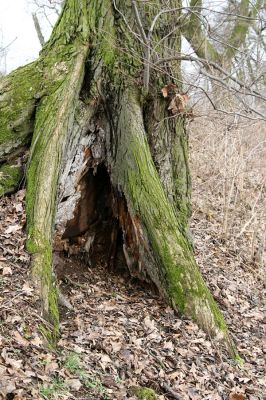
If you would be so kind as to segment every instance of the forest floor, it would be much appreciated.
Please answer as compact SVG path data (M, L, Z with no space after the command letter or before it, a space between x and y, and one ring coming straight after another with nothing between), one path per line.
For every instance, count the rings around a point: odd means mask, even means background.
M250 263L238 262L236 256L211 232L202 228L206 221L201 214L195 214L192 220L192 229L195 240L196 256L208 284L224 315L243 361L243 365L237 365L219 350L216 343L209 338L192 322L177 315L146 287L128 277L100 268L89 268L77 260L70 258L64 260L65 277L60 284L61 290L74 309L61 308L61 337L57 351L47 350L38 327L43 322L37 308L38 302L30 281L29 256L25 251L25 233L24 190L14 195L0 199L0 370L0 399L118 399L135 399L135 388L140 386L155 389L159 399L208 400L228 399L233 400L261 400L266 398L265 365L265 319L263 299L265 273L262 266L254 266Z

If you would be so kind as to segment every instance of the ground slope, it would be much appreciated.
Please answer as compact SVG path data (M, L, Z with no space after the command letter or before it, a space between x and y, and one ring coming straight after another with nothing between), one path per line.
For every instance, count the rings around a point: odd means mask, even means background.
M239 350L245 362L243 367L237 366L217 350L216 345L193 323L176 315L148 288L143 286L121 273L107 272L103 265L89 268L74 257L60 259L57 266L61 290L73 309L62 306L61 338L57 352L47 351L38 327L42 320L37 311L37 302L29 280L29 257L24 249L25 237L24 191L0 200L0 320L0 393L3 399L135 399L135 386L154 388L160 399L198 400L203 399L262 400L265 396L265 354L263 350L263 328L263 292L262 269L257 268L256 273L251 269L235 263L235 257L231 254L209 234L202 227L204 221L195 216L192 225L198 261L202 267L206 279L223 311ZM242 393L237 397L236 392Z

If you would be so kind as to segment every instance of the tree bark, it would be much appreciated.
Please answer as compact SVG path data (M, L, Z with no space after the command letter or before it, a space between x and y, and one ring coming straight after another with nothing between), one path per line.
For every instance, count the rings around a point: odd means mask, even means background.
M107 263L115 265L119 248L131 274L153 283L165 300L181 313L191 316L208 334L220 338L232 356L237 355L222 315L205 284L195 261L188 233L188 220L190 213L190 180L188 164L188 150L184 116L168 111L169 101L162 97L161 90L169 81L169 76L179 73L179 66L163 73L152 72L147 90L143 84L143 66L146 49L137 32L141 23L145 31L164 3L158 0L151 4L140 3L138 11L139 22L136 21L136 13L130 1L90 0L68 0L49 40L36 63L18 70L5 79L11 89L7 91L7 83L0 99L2 135L2 162L27 145L33 132L27 171L27 247L32 255L32 272L42 300L44 316L50 323L49 329L45 328L45 333L51 343L55 343L59 333L59 319L56 288L53 276L53 248L58 250L61 241L82 237L85 250L94 258L99 237L104 240ZM21 115L16 107L4 106L5 96L9 96L9 105L17 95L15 88L20 75L25 73L25 82L34 81L25 85L27 96L21 102L19 109L24 110ZM154 38L164 36L166 27L175 22L173 16L164 14L153 31ZM180 47L180 32L176 32L166 45L158 48L162 55L168 46ZM172 0L172 6L178 7L180 1Z

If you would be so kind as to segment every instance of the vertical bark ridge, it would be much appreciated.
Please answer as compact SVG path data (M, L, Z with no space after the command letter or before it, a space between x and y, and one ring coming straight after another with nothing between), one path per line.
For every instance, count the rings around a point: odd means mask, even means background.
M42 294L44 314L55 328L53 335L58 336L59 319L56 301L57 297L52 275L52 250L51 246L54 217L56 206L57 187L61 169L61 164L68 137L72 133L75 110L84 75L84 66L88 51L88 44L80 47L77 55L71 63L63 61L53 66L61 82L57 90L41 102L36 115L35 132L32 143L32 158L27 177L27 221L28 233L27 248L33 254L32 261L33 274Z
M160 178L153 163L146 136L143 120L139 93L132 88L123 93L119 105L120 113L117 123L117 156L112 165L112 181L125 195L128 204L132 219L139 218L142 224L142 236L146 238L147 248L151 248L155 256L155 263L151 265L146 264L144 267L153 281L157 286L159 281L159 289L164 295L170 304L181 312L191 316L205 331L214 336L221 337L232 355L236 354L231 342L224 319L205 284L198 269L189 244L186 238L181 231L176 212L165 194Z

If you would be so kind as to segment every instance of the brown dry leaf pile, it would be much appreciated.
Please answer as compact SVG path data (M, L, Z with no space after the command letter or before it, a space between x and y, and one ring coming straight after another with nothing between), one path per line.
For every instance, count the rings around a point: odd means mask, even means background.
M238 262L234 254L216 232L208 226L209 220L203 212L195 213L192 222L196 256L207 282L224 314L240 353L245 362L243 366L237 365L217 348L217 344L209 338L192 322L175 314L151 290L125 275L108 272L100 267L88 268L79 260L72 258L63 259L65 278L60 281L60 290L72 305L73 310L61 307L61 337L57 351L47 350L38 326L43 322L38 312L38 300L30 283L29 256L24 250L25 236L24 190L8 198L0 199L0 372L0 399L95 399L109 400L135 399L132 387L141 386L155 389L159 399L205 400L261 400L266 398L265 386L265 312L263 301L265 286L262 266Z

